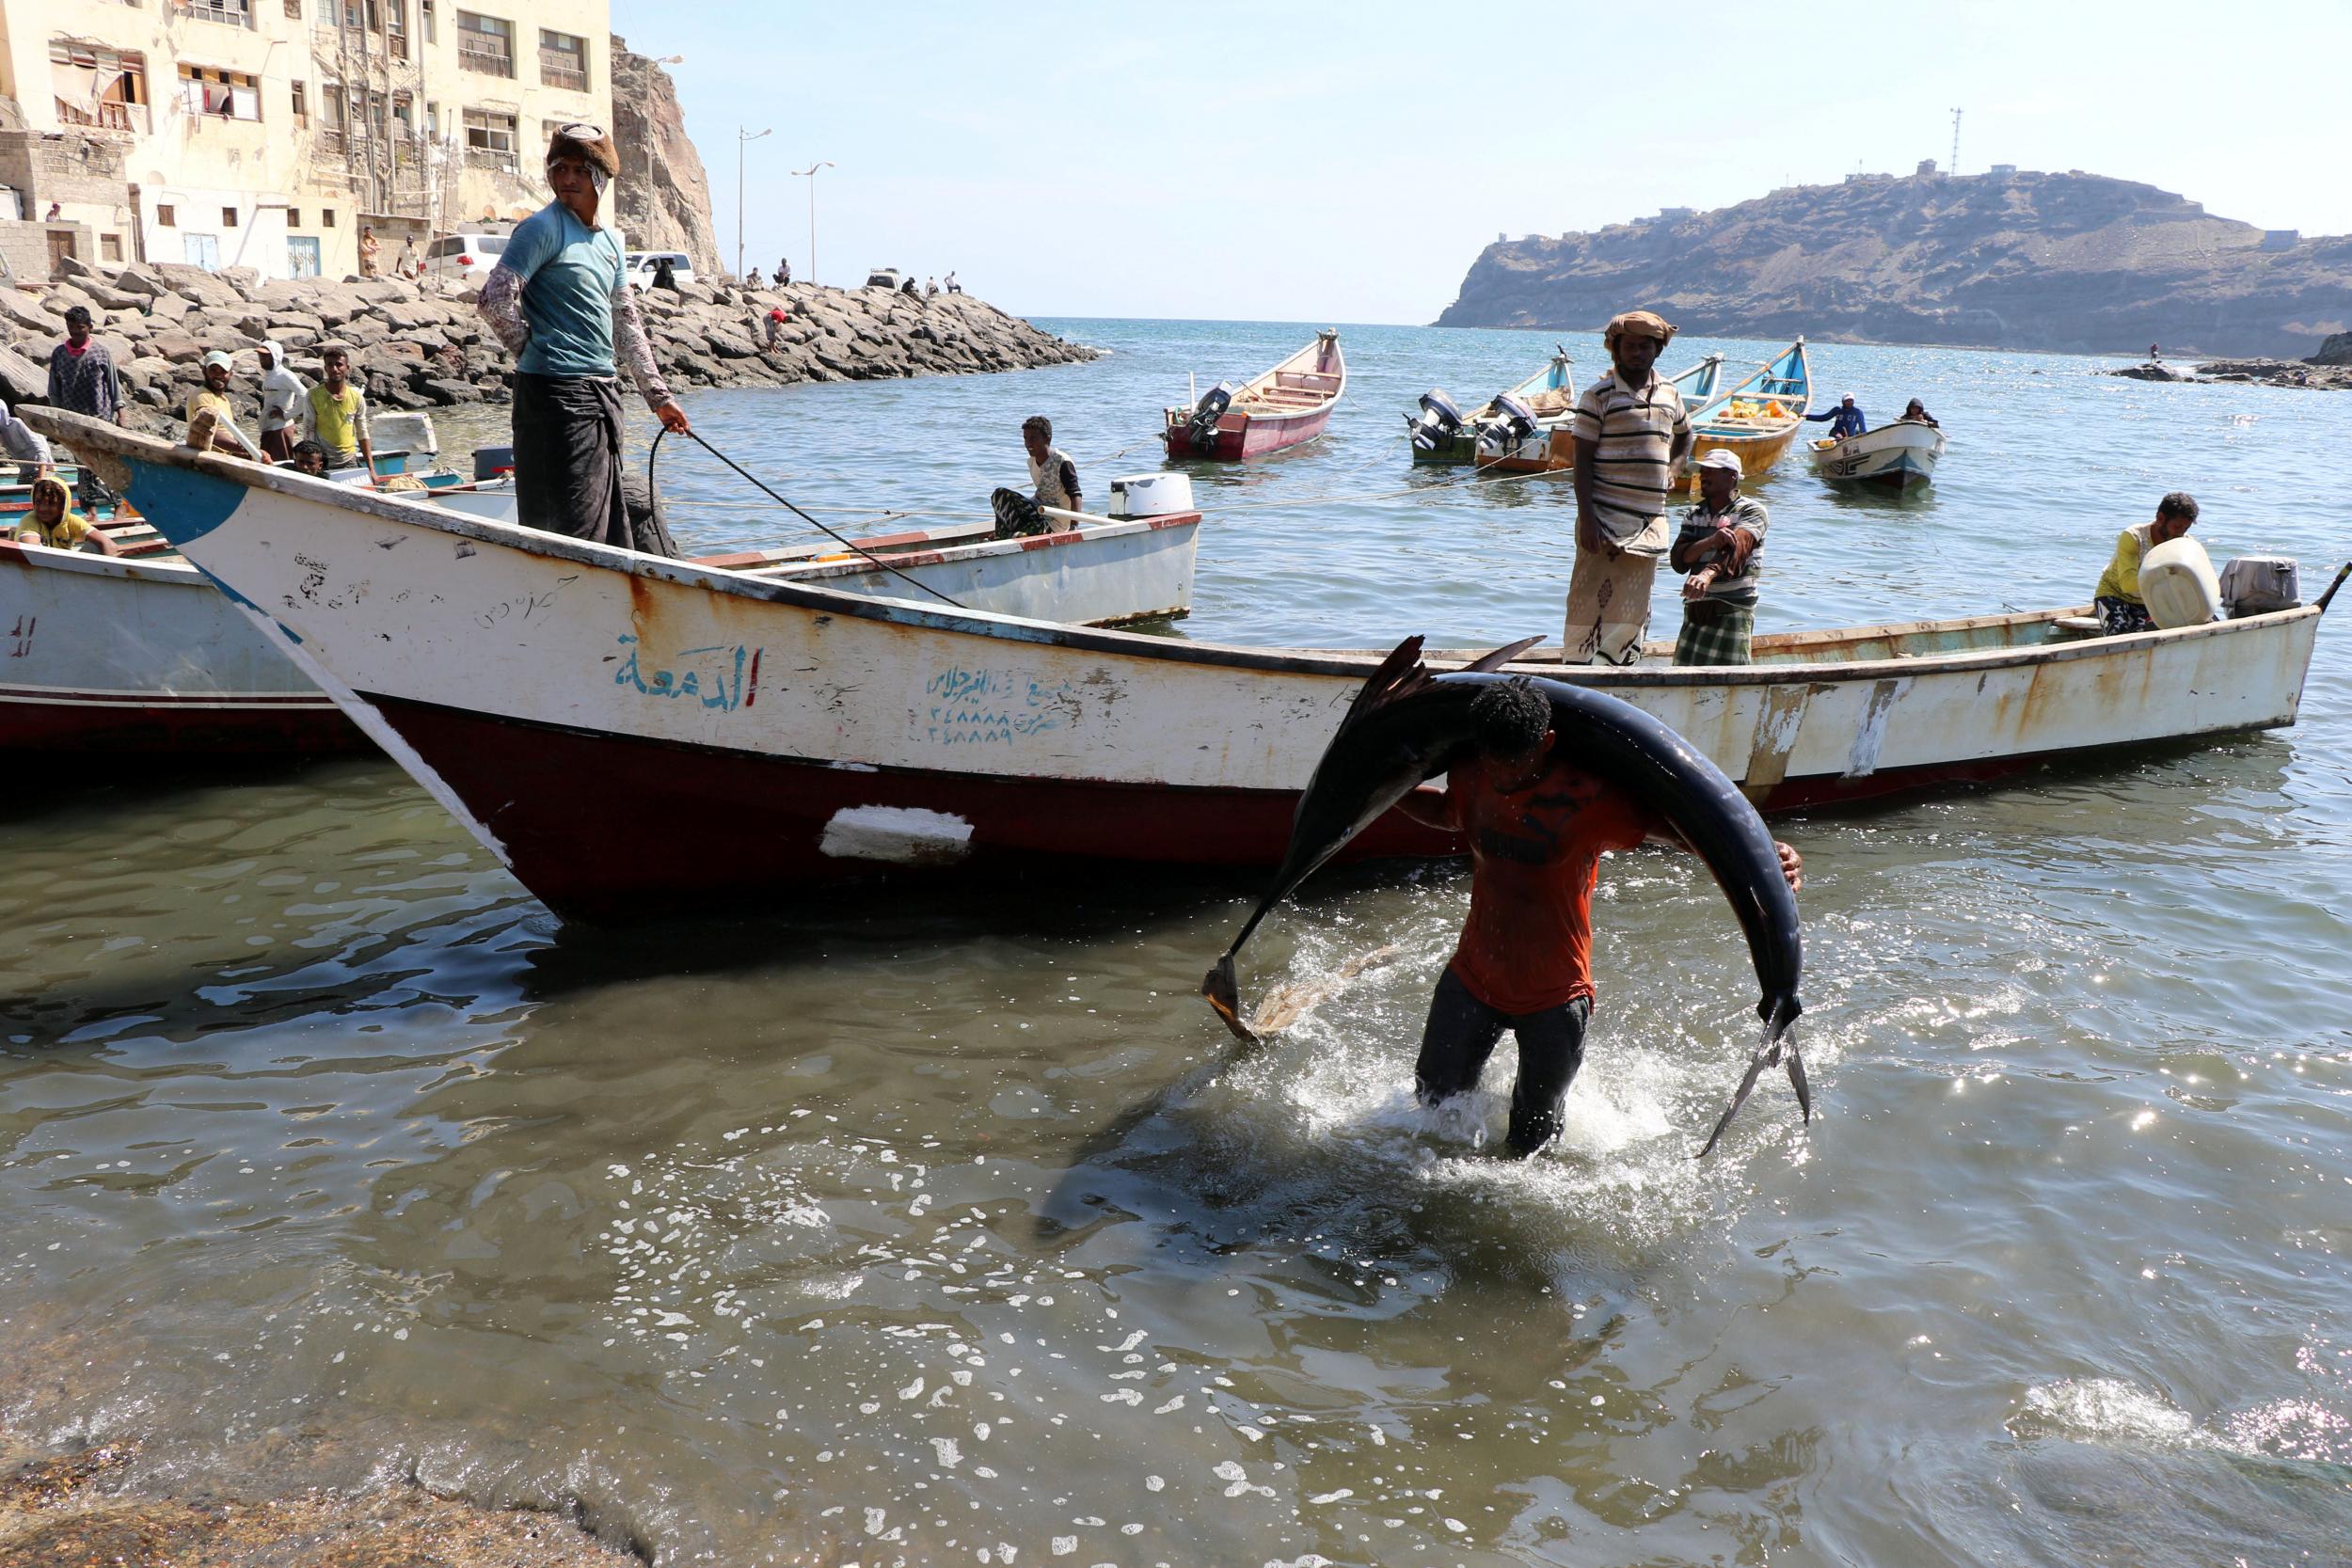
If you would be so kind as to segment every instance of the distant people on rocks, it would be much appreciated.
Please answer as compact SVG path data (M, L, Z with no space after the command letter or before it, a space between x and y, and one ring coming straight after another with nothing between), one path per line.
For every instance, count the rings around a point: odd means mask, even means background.
M1914 398L1907 404L1899 422L1912 422L1924 424L1932 428L1940 428L1939 422L1925 409L1921 400Z
M61 480L46 473L32 481L28 511L9 527L8 537L20 543L32 543L67 550L77 549L112 556L121 553L118 546L104 533L71 507L69 492Z
M265 341L259 348L261 409L259 422L261 447L264 454L276 462L288 461L297 441L309 388L286 364L284 349L277 341Z
M378 275L378 260L381 245L372 227L363 227L358 247L359 268L362 277L373 278Z
M1837 407L1824 412L1803 416L1809 422L1830 421L1829 439L1837 440L1864 433L1867 429L1867 419L1850 393L1842 397Z
M74 305L65 312L66 341L53 348L48 366L47 401L53 407L121 425L125 416L119 372L107 348L91 337L92 317L87 307ZM85 510L93 510L112 496L90 467L83 467L77 499Z
M791 280L788 258L779 259L774 277L775 285L780 288L789 284Z
M1003 487L992 494L992 509L997 521L996 537L1034 535L1071 530L1076 526L1067 520L1046 516L1042 509L1050 507L1071 512L1083 512L1082 496L1073 460L1052 443L1052 424L1044 415L1034 415L1024 421L1022 435L1035 493L1032 498Z
M675 294L680 293L673 261L666 255L658 258L655 264L652 287L663 290Z
M783 331L788 319L785 310L780 306L771 308L766 316L766 347L771 350L781 347Z
M210 451L268 462L264 453L237 426L229 389L233 372L233 357L223 350L206 352L201 362L203 385L187 399L183 412L187 422L185 444L199 451Z
M16 477L20 483L28 483L54 465L52 451L45 437L34 431L19 418L14 406L9 404L0 416L0 453L17 464Z
M1641 660L1659 557L1666 553L1673 536L1666 514L1667 497L1694 441L1689 415L1678 389L1653 368L1677 328L1653 312L1638 309L1613 317L1603 333L1613 367L1591 383L1579 400L1573 420L1576 549L1564 626L1563 658L1566 664L1634 665Z
M2161 499L2153 520L2132 526L2119 533L2112 560L2094 589L2093 609L2109 636L2153 630L2156 626L2139 593L2139 570L2148 549L2185 534L2199 516L2199 504L2185 492L2171 492Z
M1761 502L1739 493L1743 468L1736 452L1719 448L1705 453L1696 466L1702 499L1681 513L1680 528L1670 553L1670 565L1685 576L1683 622L1673 657L1676 665L1715 666L1750 664L1755 612L1768 515Z
M312 477L324 477L326 472L326 450L316 440L304 439L292 448L290 463L295 471Z
M617 367L625 363L641 395L667 432L688 435L691 423L660 374L631 289L620 236L597 221L602 195L619 172L618 154L604 128L576 122L558 128L550 137L544 164L555 199L516 228L483 290L478 308L499 339L516 356L512 411L518 520L526 527L670 557L681 554L657 518L633 525L621 488L622 413Z
M904 278L900 292L911 297L918 297L918 289L911 275Z
M332 343L322 346L322 381L309 388L303 404L305 437L323 447L327 470L365 468L367 483L373 483L373 456L367 401L363 390L352 381L349 351L346 345Z
M941 292L940 287L935 277L927 278L924 291L924 295L927 301L937 296Z
M2161 357L2158 344L2152 342L2148 355L2150 362L2153 363L2160 362Z
M418 266L413 238L405 236L395 261L395 276L404 278L414 277Z
M957 294L962 292L955 273L951 271L946 276L945 292L950 294Z

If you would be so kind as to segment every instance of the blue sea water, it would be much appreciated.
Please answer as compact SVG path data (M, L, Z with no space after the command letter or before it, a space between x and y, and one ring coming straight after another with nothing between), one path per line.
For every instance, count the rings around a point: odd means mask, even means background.
M1596 910L1600 1008L1561 1147L1518 1166L1477 1152L1508 1091L1507 1047L1471 1116L1425 1117L1406 1092L1422 1009L1465 907L1459 868L1352 873L1321 883L1251 948L1252 982L1323 994L1272 1051L1213 1076L1225 1036L1192 990L1255 889L1213 881L913 896L756 921L613 934L562 929L388 763L19 789L0 814L0 1412L38 1441L144 1439L164 1481L264 1486L413 1476L452 1494L564 1505L666 1562L2341 1563L2352 1529L2352 679L2341 608L2328 617L2296 728L1783 827L1807 858L1809 1128L1775 1081L1708 1163L1689 1158L1753 1041L1744 956L1719 896L1685 859L1647 850L1612 862ZM1772 509L1765 629L2080 602L2122 528L2186 488L2212 554L2292 553L2313 593L2352 548L2340 449L2351 404L2321 392L2122 382L2079 357L1818 344L1816 377L1883 420L1918 395L1952 438L1932 490L1899 500L1836 495L1791 462L1755 488ZM1553 335L1342 325L1352 380L1326 437L1245 467L1191 469L1204 514L1193 639L1295 645L1473 644L1557 630L1570 552L1566 483L1410 471L1401 418L1432 385L1474 404L1537 367ZM1021 418L1045 412L1099 500L1111 475L1153 468L1159 407L1267 366L1327 323L1049 322L1109 356L1020 374L697 394L697 427L827 521L975 515L993 484L1022 483ZM663 448L673 529L692 546L782 542L805 531L698 453ZM1783 345L1679 341L1667 367L1713 347L1751 364ZM1580 379L1604 364L1597 339L1573 335Z

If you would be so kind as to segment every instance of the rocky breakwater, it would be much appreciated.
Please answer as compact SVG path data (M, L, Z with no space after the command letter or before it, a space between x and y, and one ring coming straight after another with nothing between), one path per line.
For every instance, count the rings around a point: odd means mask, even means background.
M177 434L185 399L201 382L201 357L215 348L240 356L231 392L249 434L259 415L252 352L265 340L280 342L297 374L317 379L320 344L333 340L351 346L355 369L378 409L416 409L507 399L513 361L476 312L474 292L425 279L263 280L246 268L215 273L173 263L103 269L69 260L59 278L29 289L0 286L0 384L10 402L45 402L48 355L63 336L66 310L84 305L121 374L131 427L155 434ZM881 289L841 290L797 284L772 291L691 283L641 296L641 307L665 374L677 390L1014 370L1089 360L1099 351L1061 340L968 294L921 299ZM767 318L778 308L788 317L771 347Z

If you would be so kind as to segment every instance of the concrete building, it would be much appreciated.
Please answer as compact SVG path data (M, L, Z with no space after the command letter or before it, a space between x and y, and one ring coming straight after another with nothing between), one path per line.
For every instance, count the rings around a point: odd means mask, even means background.
M608 0L0 0L0 251L20 277L68 254L97 262L183 261L215 269L244 265L270 277L356 273L362 230L375 229L389 268L403 241L485 218L520 216L548 200L537 168L549 127L573 120L612 123Z

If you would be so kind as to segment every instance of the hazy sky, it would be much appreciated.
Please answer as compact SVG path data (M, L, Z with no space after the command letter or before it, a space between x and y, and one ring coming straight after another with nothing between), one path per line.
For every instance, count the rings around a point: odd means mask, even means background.
M674 55L688 126L709 172L722 249L734 261L738 127L775 132L746 149L745 243L763 270L787 250L798 277L809 266L808 182L790 175L818 158L818 272L833 283L877 264L944 275L1022 314L1423 323L1453 300L1467 266L1497 234L1592 229L1670 206L1718 207L1792 182L1832 182L1858 167L1906 172L1923 156L1949 162L1952 105L1962 105L1961 172L1996 163L2134 178L2203 201L2212 214L2311 233L2352 232L2352 187L2336 72L2352 48L2352 3L2030 4L1607 8L1446 3L1332 5L802 4L612 0L612 26L641 54Z

